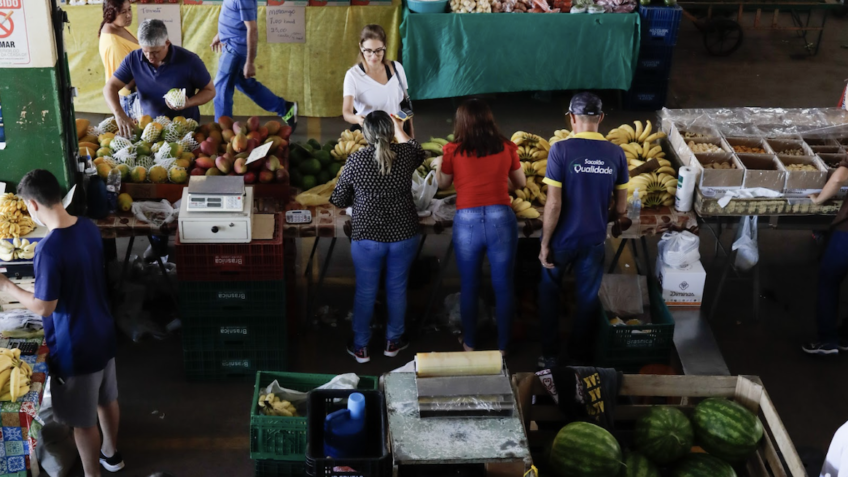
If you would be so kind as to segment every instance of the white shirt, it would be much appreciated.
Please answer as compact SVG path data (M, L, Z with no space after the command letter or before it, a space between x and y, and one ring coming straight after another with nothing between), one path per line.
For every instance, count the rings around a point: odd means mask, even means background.
M848 477L848 422L838 429L834 436L828 451L825 462L821 471L820 477Z
M400 105L404 97L404 86L408 86L404 70L400 63L394 62L395 72L385 86L369 76L357 65L349 69L345 76L343 92L344 97L352 96L354 100L354 107L357 115L365 116L374 111L383 111L389 114L394 114L400 112Z

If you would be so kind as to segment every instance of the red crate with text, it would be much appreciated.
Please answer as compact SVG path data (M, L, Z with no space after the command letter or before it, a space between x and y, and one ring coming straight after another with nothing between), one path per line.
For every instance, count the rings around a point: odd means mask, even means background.
M267 240L254 240L248 244L181 244L178 235L175 241L176 245L175 258L178 280L183 281L275 281L284 279L284 253L283 240L284 214L279 213L275 215L275 227L273 239Z

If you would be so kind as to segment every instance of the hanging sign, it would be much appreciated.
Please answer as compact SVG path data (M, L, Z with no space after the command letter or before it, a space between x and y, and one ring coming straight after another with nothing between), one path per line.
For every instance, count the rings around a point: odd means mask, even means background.
M178 46L182 46L180 4L155 4L153 5L138 5L137 10L140 23L148 19L157 19L163 21L167 27L169 39L171 43Z
M30 47L27 35L27 24L24 9L24 0L0 0L0 66L6 66L25 65L30 63Z
M266 7L266 39L267 43L305 43L306 30L305 25L305 6L297 5L293 2L286 2L286 5L276 6L270 6Z

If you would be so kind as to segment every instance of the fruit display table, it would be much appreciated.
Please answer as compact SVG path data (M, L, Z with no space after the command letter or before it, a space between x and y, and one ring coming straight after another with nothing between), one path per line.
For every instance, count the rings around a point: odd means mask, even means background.
M0 445L4 452L0 456L0 476L7 477L26 477L32 465L37 468L38 464L31 457L36 446L43 423L38 420L38 415L43 397L48 374L47 364L46 364L48 349L41 338L33 340L42 344L36 355L25 355L20 358L29 364L33 369L31 391L14 402L0 402L0 419L2 423L2 433Z
M640 48L640 22L638 13L624 14L455 14L451 13L429 14L412 13L405 7L401 26L403 63L409 82L409 88L412 99L431 99L488 93L590 89L629 90Z
M266 12L265 2L260 2L258 20L260 40L256 62L258 80L285 98L299 102L299 114L306 116L329 117L342 115L342 89L345 72L356 60L358 39L361 29L367 24L380 24L388 34L387 55L388 59L396 59L400 41L399 26L401 19L401 0L395 0L392 6L306 7L306 42L295 44L267 44L265 38ZM109 113L102 92L105 81L103 66L99 55L97 31L102 20L102 5L72 6L62 5L72 26L66 32L66 46L72 82L79 92L74 105L77 112ZM199 55L214 79L218 66L218 57L209 47L217 31L220 6L182 5L181 9L182 27L182 46ZM237 90L234 101L234 116L268 114ZM201 108L201 115L215 114L210 103ZM138 17L134 12L133 34L138 26Z

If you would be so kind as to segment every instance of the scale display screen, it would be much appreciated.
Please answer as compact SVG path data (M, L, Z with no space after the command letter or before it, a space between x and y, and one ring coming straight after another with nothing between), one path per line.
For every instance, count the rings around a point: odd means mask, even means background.
M195 195L189 194L188 210L217 211L241 211L243 208L243 200L242 196L207 196Z

